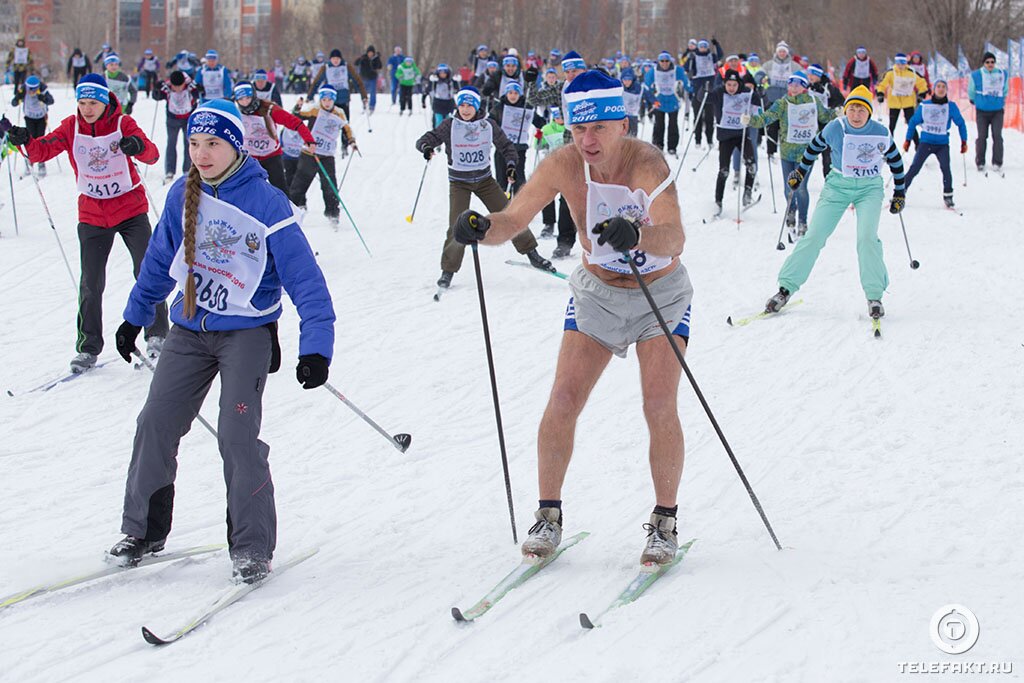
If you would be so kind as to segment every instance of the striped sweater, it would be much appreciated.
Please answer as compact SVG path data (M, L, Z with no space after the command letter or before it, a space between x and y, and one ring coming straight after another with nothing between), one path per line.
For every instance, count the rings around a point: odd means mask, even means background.
M904 175L904 167L900 153L886 126L875 120L870 120L864 127L857 129L850 126L844 116L830 122L816 135L804 151L799 167L800 171L806 176L810 171L817 157L828 148L831 152L831 169L841 174L843 165L843 152L847 136L885 136L888 140L887 150L884 155L885 160L888 165L893 177L894 190L901 192L905 190Z

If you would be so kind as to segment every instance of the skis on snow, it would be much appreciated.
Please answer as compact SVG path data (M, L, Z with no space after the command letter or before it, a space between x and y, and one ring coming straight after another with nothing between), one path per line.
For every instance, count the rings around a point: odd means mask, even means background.
M98 363L92 367L82 372L77 373L69 372L54 379L48 381L40 385L24 391L20 391L16 393L9 389L7 391L7 395L12 397L30 393L42 392L46 392L56 387L61 384L66 383L100 368L112 363L114 359L109 359Z
M512 590L522 585L542 569L552 563L566 550L577 544L588 536L589 532L581 532L563 541L553 555L545 559L532 559L524 558L518 567L507 575L481 599L470 608L463 612L457 607L451 607L452 617L458 622L471 622L484 614Z
M558 271L552 267L552 270L547 270L539 269L527 262L513 260L509 259L504 262L509 265L524 267L564 280L568 280L569 276L566 274Z
M205 624L217 614L276 577L319 552L319 548L313 548L293 557L284 563L279 565L264 579L250 584L243 583L223 591L202 613L168 636L160 637L146 627L142 627L142 635L146 642L155 645L166 645L176 642Z
M581 611L579 618L581 627L588 630L600 625L599 620L610 611L635 601L660 578L666 574L673 567L680 563L696 539L692 539L680 547L670 563L663 565L650 564L642 566L638 573L613 602L593 618L589 617L587 613Z
M789 302L783 308L776 312L763 311L757 314L734 320L731 316L727 317L727 324L733 327L740 327L745 326L753 322L778 314L802 303L802 299Z
M101 569L88 573L74 576L55 583L36 586L0 599L0 609L4 609L34 597L48 594L102 578L126 572L133 569L165 563L215 552L226 548L221 544L197 546L178 551L144 556L136 566L108 565Z
M871 320L873 334L874 338L879 339L882 337L881 330L881 319L873 317Z

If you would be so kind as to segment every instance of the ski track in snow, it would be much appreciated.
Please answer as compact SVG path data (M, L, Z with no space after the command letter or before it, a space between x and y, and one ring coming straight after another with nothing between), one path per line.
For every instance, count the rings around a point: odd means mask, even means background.
M112 578L27 602L0 613L1 679L14 681L109 680L175 681L193 677L222 680L513 681L538 671L550 680L874 681L896 679L899 661L950 661L929 642L927 623L938 606L959 601L977 612L983 635L965 660L1014 662L1024 668L1019 587L1024 579L1020 397L1024 394L1024 349L1019 316L1021 219L1012 200L1024 140L1007 131L1007 178L963 177L959 154L952 162L960 217L942 208L938 165L930 160L909 194L905 220L919 271L910 271L898 219L884 212L880 230L890 274L882 341L872 339L857 274L853 215L845 216L800 295L806 303L779 317L732 330L724 319L760 311L786 255L774 250L784 203L778 166L773 166L779 213L774 215L762 147L761 201L737 228L731 220L701 225L713 208L713 165L688 172L701 153L692 149L679 188L688 238L684 259L696 288L688 362L786 549L777 553L685 378L679 400L688 444L680 500L680 537L699 539L685 561L635 604L608 615L599 630L581 632L576 614L603 609L634 574L652 498L635 355L611 363L579 421L575 458L564 490L566 534L588 529L593 534L474 624L454 624L448 609L470 606L519 561L510 534L470 252L441 303L431 301L448 210L444 162L431 162L414 224L407 223L424 163L411 144L424 128L424 114L399 119L384 96L370 135L358 103L353 124L363 156L355 158L341 193L375 256L367 257L343 214L337 233L324 219L318 183L311 186L305 228L329 282L339 320L331 382L391 433L410 432L415 440L401 455L326 391L302 391L294 380L298 320L289 301L282 319L283 368L268 380L262 438L271 445L279 521L279 562L314 544L322 551L167 650L143 643L139 626L169 634L230 583L225 552ZM47 392L0 398L0 481L5 482L0 533L0 596L93 567L116 538L135 422L151 373L115 363ZM550 388L568 289L561 282L501 263L520 256L509 246L480 249L520 538L527 532L536 502L535 430ZM31 179L15 181L21 234L15 239L7 188L0 189L0 278L4 294L0 382L17 394L65 371L73 351L76 300ZM172 548L224 541L224 488L216 442L198 423L181 442ZM78 270L74 180L65 157L41 183L77 278ZM108 359L131 281L130 259L118 241L108 261L105 322ZM163 207L162 160L147 175L152 196ZM148 131L155 103L142 97L135 117ZM58 85L53 125L74 106ZM202 413L216 425L216 385ZM817 167L811 177L812 201L823 184ZM163 107L154 140L164 152Z

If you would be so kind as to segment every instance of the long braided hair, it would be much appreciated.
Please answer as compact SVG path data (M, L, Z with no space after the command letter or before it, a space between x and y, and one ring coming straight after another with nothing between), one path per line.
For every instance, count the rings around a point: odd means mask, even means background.
M188 271L184 294L183 311L185 317L190 320L195 317L197 305L197 298L193 267L195 258L196 238L196 227L199 202L202 193L201 184L201 178L197 167L193 164L190 168L185 187L184 215L183 230L184 256Z

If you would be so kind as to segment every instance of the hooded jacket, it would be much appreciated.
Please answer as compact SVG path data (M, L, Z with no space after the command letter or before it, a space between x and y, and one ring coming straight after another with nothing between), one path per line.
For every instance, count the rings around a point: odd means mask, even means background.
M124 137L137 136L144 142L143 153L130 158L142 163L153 164L159 159L158 149L131 117L121 113L121 106L115 95L110 93L110 102L96 122L89 124L77 113L64 119L54 131L43 137L30 140L26 147L31 162L45 162L66 150L77 179L78 169L72 150L76 130L84 135L104 136L115 132L119 127ZM82 194L78 195L79 222L93 226L104 228L114 227L130 218L147 213L149 207L145 191L134 163L129 163L129 171L134 189L122 195L108 199L98 199Z

